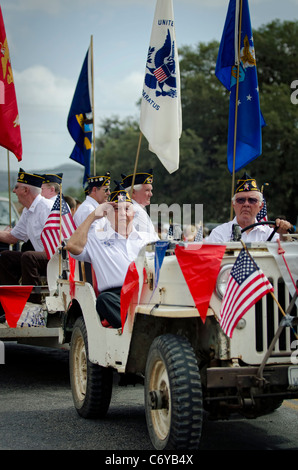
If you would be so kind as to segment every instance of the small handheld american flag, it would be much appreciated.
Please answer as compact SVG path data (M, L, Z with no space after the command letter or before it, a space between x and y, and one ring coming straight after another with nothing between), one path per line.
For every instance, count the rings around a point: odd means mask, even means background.
M254 261L244 249L242 249L235 262L230 274L225 295L223 299L220 313L221 315L220 325L227 336L232 337L234 329L239 321L248 310L261 298L269 292L274 290L272 286L264 274Z
M267 206L265 198L263 198L263 203L264 203L263 207L259 212L256 217L258 223L259 222L264 221L268 221L267 210Z
M49 260L52 257L63 240L69 238L73 234L76 229L76 227L71 214L62 194L61 205L61 225L60 222L60 194L58 194L55 201L51 211L46 222L43 230L41 234L41 240Z

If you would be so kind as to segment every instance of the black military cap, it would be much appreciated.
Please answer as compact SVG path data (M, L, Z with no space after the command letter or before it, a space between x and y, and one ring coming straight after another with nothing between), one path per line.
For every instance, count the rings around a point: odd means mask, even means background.
M153 182L153 170L151 169L146 172L140 172L136 173L134 183L135 185L140 184L152 184ZM122 174L121 173L122 181L121 183L124 188L130 187L132 184L133 178L133 174L128 175Z
M43 181L43 175L36 174L32 173L28 173L24 171L21 167L19 170L17 181L18 182L25 184L41 188Z
M235 194L240 192L247 191L259 191L260 193L260 189L258 187L256 180L254 179L245 172L241 178L237 180L236 188L235 190Z
M48 183L56 183L61 184L62 182L63 173L58 173L56 174L45 174L43 175L44 181L43 179L43 184Z

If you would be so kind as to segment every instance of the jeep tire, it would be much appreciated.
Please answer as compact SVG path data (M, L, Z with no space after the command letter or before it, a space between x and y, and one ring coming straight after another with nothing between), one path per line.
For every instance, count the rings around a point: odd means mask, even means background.
M84 418L103 418L106 414L109 408L112 393L113 377L113 373L112 369L106 368L92 363L88 358L88 347L86 326L82 317L76 320L72 333L69 359L70 381L74 405L79 415Z
M186 338L176 335L166 334L155 338L151 346L148 355L145 373L145 409L147 425L150 438L153 445L157 450L164 450L183 449L194 450L198 448L201 436L203 415L202 389L199 371L194 351Z

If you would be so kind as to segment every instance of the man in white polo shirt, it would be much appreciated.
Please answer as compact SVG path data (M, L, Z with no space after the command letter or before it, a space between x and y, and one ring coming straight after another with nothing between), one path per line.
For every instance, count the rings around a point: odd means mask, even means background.
M209 243L225 243L234 239L233 233L236 225L242 229L250 226L257 222L256 216L263 207L263 196L257 185L256 180L252 178L245 172L237 182L235 193L232 199L235 216L232 221L222 224L213 229L211 234L204 240ZM267 241L273 230L269 225L257 225L243 232L241 237L244 242L254 242ZM280 234L285 234L293 227L287 220L276 219L276 224L278 228L277 233L273 236L272 241L276 240Z
M62 183L63 173L59 173L55 174L53 173L49 173L51 174L45 174L41 176L43 176L43 180L41 188L41 195L47 199L51 199L55 202L57 196L60 192L60 190Z
M18 284L20 277L23 285L40 285L40 275L46 275L46 269L48 261L40 236L46 221L53 205L53 201L45 198L41 194L41 187L43 179L42 175L26 173L23 169L19 169L18 178L13 191L17 196L19 203L24 206L21 216L16 226L9 231L0 231L0 241L9 244L15 244L20 240L25 242L30 241L34 250L23 252L6 250L0 253L0 285L13 285ZM40 294L33 294L29 298L29 302L40 303Z
M76 230L69 240L66 247L73 257L81 261L91 262L95 272L100 293L97 299L96 307L101 319L106 319L113 328L121 328L120 309L120 293L129 265L138 255L141 248L148 243L155 240L148 232L137 232L133 226L134 208L129 195L119 184L110 195L110 201L99 205ZM99 219L105 219L104 229L100 232L89 230L94 221Z
M153 195L153 170L151 169L146 172L136 172L133 187L132 189L133 178L133 174L126 175L121 173L122 179L121 184L131 196L132 202L134 206L135 213L134 220L134 227L139 231L144 231L149 232L156 240L160 239L148 214L146 209L150 204L151 198Z
M76 211L74 215L74 221L77 227L86 219L89 214L95 210L98 205L103 203L107 201L110 193L110 172L106 172L106 175L91 176L87 178L87 186L85 190L86 194L86 198Z

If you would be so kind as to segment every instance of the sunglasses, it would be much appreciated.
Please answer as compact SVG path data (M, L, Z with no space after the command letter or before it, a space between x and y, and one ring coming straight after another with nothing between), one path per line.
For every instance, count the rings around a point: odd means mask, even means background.
M254 205L260 202L257 198L250 197L246 198L244 197L240 197L235 199L235 202L241 205L243 205L247 200L249 204Z
M105 187L106 186L102 186L97 188L99 191L103 189L103 192L106 193L110 191L110 187L109 186Z

